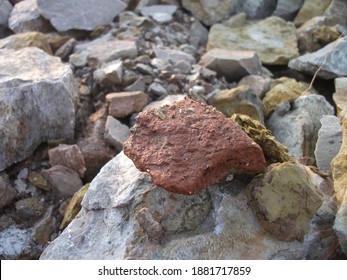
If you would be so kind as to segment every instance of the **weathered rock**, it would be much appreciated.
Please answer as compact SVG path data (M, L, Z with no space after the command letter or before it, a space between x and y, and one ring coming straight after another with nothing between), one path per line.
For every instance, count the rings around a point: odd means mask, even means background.
M284 20L291 21L294 19L297 13L300 9L302 6L304 2L304 0L278 0L277 3L277 5L275 11L273 12L273 16L277 16L283 18Z
M180 73L184 74L188 74L190 73L192 68L190 63L184 60L180 60L176 62L174 66L174 71Z
M188 10L193 14L195 18L204 23L205 25L210 26L227 18L235 12L235 5L239 2L236 0L207 0L201 1L203 0L195 1L183 0L182 3L183 7Z
M159 242L160 240L163 236L163 229L159 222L155 220L152 214L148 208L143 208L138 211L136 218L140 226L147 235L148 239L149 240L155 242Z
M203 55L199 63L209 69L216 71L218 75L223 76L230 82L239 80L245 76L251 74L258 75L262 73L262 67L256 52L252 51L239 51L223 49L216 48L209 51Z
M35 220L39 217L43 215L46 209L46 208L45 204L35 197L28 197L30 198L26 198L18 200L15 204L16 212L21 218L26 220L35 219Z
M111 93L106 95L106 102L108 110L108 114L116 118L122 118L130 115L136 112L140 112L148 102L149 100L148 96L143 92L118 92L116 93Z
M79 174L80 178L83 178L86 170L84 159L82 154L79 148L76 144L72 145L60 144L58 146L49 150L48 152L50 163L52 166L57 165L62 165L69 168L73 170Z
M154 19L156 21L160 23L165 23L170 21L173 19L172 17L175 12L176 12L177 8L177 6L173 5L148 5L150 6L145 6L140 8L140 11L143 16L150 17Z
M266 78L258 75L250 75L246 76L239 81L238 86L245 85L250 87L257 96L261 99L263 99L265 95L270 89L270 83L271 79L270 78Z
M69 62L73 64L76 67L84 67L88 62L88 51L83 51L79 53L74 53L69 56Z
M316 187L309 178L304 166L293 163L284 163L270 165L263 174L256 176L248 186L250 194L249 197L249 203L260 222L265 229L279 240L286 241L290 241L297 240L301 242L304 240L304 236L309 232L310 226L310 222L317 210L321 207L323 200L322 196L317 192Z
M88 0L64 0L60 1L48 0L37 0L37 2L40 12L45 18L49 19L52 25L59 31L66 31L71 29L88 30L90 31L99 25L111 23L116 16L125 10L126 6L122 1L116 0L101 0L97 2Z
M27 229L21 229L14 226L9 227L4 229L0 231L0 258L6 260L15 260L21 258L19 257L24 257L29 254L32 249L31 232Z
M215 93L212 97L208 99L208 104L209 104L215 107L224 114L229 117L234 113L238 113L247 115L257 120L264 124L264 107L262 102L248 86L238 86L240 87L233 88L229 90L222 90Z
M201 46L205 46L207 42L208 38L208 31L206 28L200 21L196 20L191 24L189 35L189 43L197 48Z
M265 110L265 116L269 116L276 108L280 104L284 102L291 102L295 100L302 95L306 95L315 92L314 89L309 90L309 84L302 82L298 82L294 79L283 77L281 78L277 79L272 82L272 88L268 91L263 99Z
M9 1L5 0L1 0L0 3L0 25L7 27L8 25L8 21L10 17L11 13L13 9L13 7Z
M262 19L267 17L271 15L274 11L276 7L277 3L276 1L268 0L246 0L242 1L239 1L236 7L236 12L240 13L241 12L245 13L247 16L247 18L254 19Z
M297 15L294 21L294 23L298 26L309 20L314 17L318 16L323 15L324 12L328 7L332 0L305 0L304 4L303 5Z
M146 89L145 79L142 77L139 78L125 88L123 89L128 92L131 92L136 91L134 92L140 91L144 92Z
M346 159L347 151L346 146L347 148L347 120L346 111L343 111L342 128L342 144L339 152L337 156L333 160L331 164L332 173L334 181L334 187L336 194L337 203L341 204L346 197L347 190L346 186L347 178L347 164Z
M337 111L337 116L347 108L347 79L346 77L342 77L340 78L336 78L335 81L335 92L333 95L333 99L336 105Z
M0 171L14 163L24 159L32 154L36 147L42 142L50 140L73 137L75 119L74 96L76 91L76 87L72 72L69 66L61 63L60 59L48 55L44 52L36 48L25 48L17 51L7 50L0 50L0 59L2 67L0 69L0 125L3 129L0 133Z
M148 91L153 94L157 96L166 96L168 94L167 90L162 84L158 82L156 82L152 83L148 88Z
M50 189L47 180L39 173L35 171L31 171L28 175L28 177L27 178L30 183L37 188L47 191L51 190Z
M324 79L333 79L331 78L346 76L347 74L347 64L345 63L347 48L347 37L343 37L336 41L331 43L327 45L323 48L313 53L309 53L293 59L289 61L288 66L293 69L309 74L313 76L320 67L317 77Z
M1 175L0 177L0 209L8 205L12 202L15 197L17 192L16 191Z
M176 62L183 59L191 64L193 64L195 61L194 57L190 54L187 53L180 50L164 47L154 47L153 49L155 54L157 58L170 62L172 64L178 63Z
M251 50L256 52L263 64L274 65L283 65L287 64L289 60L298 56L297 39L294 25L289 22L285 22L283 19L273 16L255 23L249 22L241 26L233 27L229 27L220 24L216 24L211 27L207 46L207 50L210 50L214 48L220 48L232 50Z
M53 206L50 206L46 211L46 212L42 218L36 223L35 224L32 229L32 234L34 239L37 244L46 245L51 239L52 234L55 232L56 228L56 219L54 216L53 210Z
M74 194L70 201L64 214L63 220L62 221L59 227L60 229L64 229L76 216L81 209L81 204L82 200L90 185L89 182L76 192Z
M130 135L129 127L123 124L119 121L111 116L108 116L106 121L105 128L105 141L116 148L116 150L121 151L123 148L123 143L127 140Z
M168 191L185 194L192 194L220 180L231 172L257 173L264 169L265 161L261 148L248 137L238 126L211 107L206 106L187 98L170 106L146 110L138 115L134 132L124 144L124 153L132 159L139 170L146 171L152 176L154 183Z
M8 49L17 50L28 47L36 47L43 50L44 51L49 54L52 54L52 51L45 36L42 33L38 32L25 32L27 33L23 33L10 36L0 40L0 49L4 49L2 48Z
M320 121L322 125L318 132L318 139L315 150L315 155L317 166L321 171L331 174L331 162L333 158L337 155L340 149L342 142L342 131L339 119L335 116L331 115L326 115L321 118Z
M59 57L63 60L65 60L72 52L74 48L77 43L77 42L74 38L70 38L72 39L67 40L64 44L55 51L54 55Z
M347 5L346 1L342 0L332 0L328 8L325 10L324 15L333 20L334 22L334 24L338 24L343 26L345 29L347 26L347 19L345 16L347 12Z
M175 102L177 102L184 99L186 96L182 94L178 94L176 95L169 95L164 98L163 99L152 102L145 106L143 110L151 109L156 108L162 107L166 105L171 105Z
M264 154L267 161L271 163L276 162L284 162L289 161L293 162L296 160L288 154L288 148L278 142L268 129L258 121L249 117L250 116L239 114L233 114L231 118L235 122L241 127L243 131L257 143L262 149Z
M267 123L268 128L276 138L280 142L289 148L289 153L297 159L304 157L314 158L314 152L318 135L318 131L321 126L320 119L325 115L333 115L334 111L333 107L327 102L323 96L312 94L313 95L302 96L296 99L293 103L290 111L283 116L279 115L275 112L272 114Z
M247 203L245 185L235 180L225 183L221 183L191 196L187 196L170 193L153 185L148 174L138 171L131 161L121 152L104 167L91 184L82 202L82 210L57 239L50 243L41 256L41 259L197 259L306 259L306 239L303 244L297 241L287 242L282 242L274 238L262 229ZM158 222L162 228L164 237L160 243L153 242L143 228L139 225L137 214L142 208L147 208L154 220Z
M92 46L87 47L88 55L88 64L94 68L98 68L104 63L110 62L122 58L132 58L138 55L138 52L135 41L123 40L111 40L109 41L103 42L91 45Z
M337 26L331 18L323 16L315 17L308 21L304 23L301 27L297 29L298 39L298 45L300 53L313 52L318 50L322 48L326 45L336 40L340 35Z
M94 71L93 75L94 79L100 86L105 87L110 87L114 85L121 85L122 83L122 78L123 64L121 60L117 60L119 61L114 61L106 64L101 67L101 68Z
M83 186L82 182L78 174L73 170L65 166L61 165L55 165L49 169L41 171L41 173L49 182L52 186L56 189L64 196L70 197Z
M338 212L337 212L335 221L334 222L334 229L339 239L339 243L344 254L347 254L347 218L346 220L347 214L347 196L346 193L342 203L339 208ZM341 183L341 182L342 181L338 182Z
M89 117L85 137L79 140L77 144L81 151L84 159L86 168L86 172L84 178L85 182L90 182L96 175L105 164L114 156L115 152L112 146L108 145L104 140L105 128L106 117L105 110L101 109L96 112Z
M54 30L50 23L46 19L42 17L39 11L37 4L37 0L27 0L19 3L15 5L13 10L9 19L9 28L16 33L20 33L32 31L36 31L44 33L50 32Z

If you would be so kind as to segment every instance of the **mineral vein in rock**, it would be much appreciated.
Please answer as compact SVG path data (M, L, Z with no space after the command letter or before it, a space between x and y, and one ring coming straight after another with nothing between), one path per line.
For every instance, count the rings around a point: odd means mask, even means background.
M192 194L217 182L232 172L259 173L264 169L266 162L261 148L236 125L232 120L228 119L221 113L211 106L207 106L187 98L170 106L146 110L139 114L132 135L124 144L124 152L134 163L139 170L149 172L155 184L172 192L184 194Z

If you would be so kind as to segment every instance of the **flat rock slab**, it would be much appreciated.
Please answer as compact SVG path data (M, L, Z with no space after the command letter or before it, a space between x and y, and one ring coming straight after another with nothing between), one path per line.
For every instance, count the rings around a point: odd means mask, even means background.
M262 72L262 67L259 59L255 51L243 51L220 49L216 48L209 51L201 58L200 64L212 70L216 71L218 75L224 76L227 80L232 81L237 81L246 76L250 74L256 74L260 75Z
M97 26L103 24L111 23L116 16L126 9L126 5L122 1L116 0L101 0L97 1L89 0L63 0L59 1L51 0L38 0L37 2L40 12L45 18L49 19L52 25L59 31L66 31L71 29L88 30L92 30Z
M343 37L338 40L327 45L323 48L313 53L308 53L296 58L290 60L288 66L290 68L307 74L314 75L320 67L317 77L324 79L331 79L333 78L347 76L347 38Z
M4 49L0 51L0 59L1 63L0 74L0 171L14 163L24 159L32 154L38 145L42 142L50 140L65 138L73 138L74 132L75 116L74 97L77 90L73 74L70 67L62 63L60 59L49 55L37 48L26 48L16 51Z
M259 145L246 135L232 120L228 119L221 113L211 106L206 106L187 98L168 106L146 110L139 114L132 135L124 144L124 153L134 161L135 165L139 170L148 172L152 177L154 183L172 192L184 194L192 194L217 182L227 175L232 172L259 173L265 168L265 161L263 153Z

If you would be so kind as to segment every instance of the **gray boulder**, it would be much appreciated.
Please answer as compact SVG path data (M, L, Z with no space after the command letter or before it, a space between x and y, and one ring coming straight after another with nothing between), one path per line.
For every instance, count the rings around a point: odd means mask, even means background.
M337 155L340 149L342 142L342 130L339 118L335 116L331 115L327 115L322 117L320 121L322 125L318 132L318 139L315 151L315 155L317 166L321 171L331 174L331 162L333 158Z
M333 107L327 102L323 96L312 94L313 95L302 96L296 99L293 103L289 112L284 115L279 115L276 111L272 114L267 123L267 126L278 141L287 146L291 155L298 159L305 157L314 158L314 152L318 136L318 132L321 126L320 119L325 115L333 115L334 111Z
M42 142L50 140L65 138L73 138L75 119L74 95L77 91L75 82L72 71L68 65L64 65L59 58L53 57L42 51L36 48L26 48L16 51L4 49L0 51L0 127L2 128L0 132L0 170L4 169L12 164L24 159L32 154L36 147Z
M6 0L0 0L0 26L4 26L6 27L8 26L8 22L11 12L13 8L10 2Z
M262 19L267 17L271 15L274 11L276 7L277 1L269 0L245 0L241 1L238 1L238 3L236 7L236 10L238 13L242 12L246 14L248 19Z
M342 37L337 41L331 43L327 45L323 48L313 53L309 53L293 59L289 61L289 68L312 75L313 76L320 66L321 67L318 73L317 77L324 79L331 79L333 78L347 76L347 37Z
M304 0L278 0L277 3L277 5L275 10L273 13L274 16L277 16L282 18L286 20L293 20L298 12L302 6L304 2Z
M71 29L88 30L92 30L97 26L103 24L111 23L116 16L126 9L126 4L119 0L101 0L97 1L89 0L63 0L59 1L51 0L36 0L41 14L50 21L53 26L59 31L66 31Z
M54 30L50 23L46 19L42 17L39 11L37 4L37 0L27 0L19 3L15 5L12 11L11 15L9 19L9 28L16 33L21 33L29 31L36 31L46 33Z
M41 256L41 259L300 259L305 257L305 244L296 241L286 242L279 241L267 234L260 226L257 219L247 203L246 190L244 184L238 181L221 182L202 191L197 194L188 196L170 193L153 185L148 174L138 171L130 160L121 152L106 165L92 182L82 202L82 209L77 216L57 239L50 243Z

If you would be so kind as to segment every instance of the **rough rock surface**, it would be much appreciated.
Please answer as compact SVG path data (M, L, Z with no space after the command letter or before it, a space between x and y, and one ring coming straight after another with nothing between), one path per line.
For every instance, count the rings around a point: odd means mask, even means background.
M125 40L109 40L111 41L97 43L90 46L86 48L88 55L88 64L94 68L98 68L104 63L110 62L122 58L128 58L126 57L132 58L138 55L138 52L135 41Z
M59 31L66 31L71 29L88 30L93 30L96 26L112 22L115 17L123 11L125 10L126 6L121 0L100 0L96 2L92 0L64 0L60 1L50 0L37 0L37 2L40 12L45 18L49 19L52 25ZM64 9L64 13L60 12Z
M106 142L113 146L120 152L123 148L123 143L127 140L130 135L130 132L129 127L123 124L118 120L109 115L107 118L105 126L105 132L104 136Z
M327 45L323 48L313 53L309 53L293 59L289 61L288 66L293 69L309 74L313 76L319 67L321 67L318 73L317 77L324 79L331 79L337 77L347 76L347 63L345 62L346 58L347 42L347 37L342 37L337 41L331 43Z
M212 97L208 99L208 104L209 104L215 107L224 114L229 117L234 113L238 113L247 115L263 123L264 123L264 107L262 102L251 89L247 86L243 85L229 90L222 90L215 93Z
M21 229L14 226L9 227L4 229L0 231L0 258L6 260L14 260L21 256L29 255L33 245L31 242L31 234L29 230L25 229Z
M168 191L185 194L192 194L217 182L231 172L259 173L265 168L265 160L261 148L255 143L233 122L225 117L210 106L206 106L187 98L168 107L146 110L138 115L134 132L124 144L124 153L132 159L139 170L148 172L152 177L154 183Z
M104 65L100 68L94 71L93 76L94 79L100 86L105 87L111 87L114 85L121 85L122 83L122 77L123 65L122 61L113 61Z
M312 18L318 16L322 15L324 12L328 7L332 0L305 0L304 4L303 5L297 15L294 22L298 26L302 24Z
M139 112L143 109L146 104L148 103L149 99L148 95L143 92L119 92L117 93L110 93L106 95L106 101L108 110L108 114L116 118L122 118L131 115L132 113Z
M223 24L216 24L211 27L208 40L207 49L220 48L234 50L251 50L256 51L262 63L272 65L286 65L290 59L299 56L297 45L297 39L294 24L285 21L282 19L274 16L255 23L248 22L236 27L221 25Z
M239 13L244 12L247 16L247 18L252 19L262 19L267 17L271 15L274 11L278 2L271 0L244 0L242 1L238 1L237 5L236 6L236 12Z
M288 154L288 148L278 142L268 129L262 124L258 121L246 115L238 114L233 114L231 117L233 121L235 121L243 130L246 134L250 137L261 147L266 158L267 162L283 162L290 161L294 162L296 160Z
M39 11L37 4L37 0L27 0L19 3L15 5L13 10L9 19L9 28L16 33L21 33L31 31L37 31L45 33L53 31L55 29L51 25L46 19L42 17Z
M76 91L76 87L70 67L61 63L60 59L48 55L44 52L36 48L26 48L17 51L7 50L0 50L0 59L2 67L0 69L0 125L2 129L0 133L0 170L2 170L10 165L23 159L30 155L40 143L44 141L65 138L72 138L74 134L75 115L74 100L74 95Z
M58 165L62 165L72 169L73 170L79 174L80 178L83 178L86 170L84 159L82 154L79 148L76 144L72 145L60 144L58 146L49 150L48 153L50 161L51 166Z
M295 100L292 105L291 110L283 116L279 115L275 111L271 116L267 122L267 126L278 141L288 147L289 153L297 159L304 157L314 158L314 152L318 135L318 131L321 126L320 119L325 115L332 115L334 111L333 107L327 102L323 96L312 94L313 95L302 96Z
M183 7L192 12L195 17L206 25L210 26L227 18L235 11L235 6L238 1L236 0L200 0L196 1L184 0L182 2Z
M183 51L169 48L165 47L154 47L153 49L156 56L158 58L171 63L174 64L181 60L184 60L190 63L191 64L195 62L195 58L190 54Z
M16 192L14 188L9 184L6 181L1 175L0 178L0 209L1 209L6 206L12 202L16 195Z
M245 76L250 74L259 75L262 73L262 67L256 52L252 51L236 51L221 49L216 48L209 51L203 55L199 63L204 66L212 70L216 71L218 75L224 76L230 82L239 80Z
M270 83L271 79L257 75L249 75L247 76L246 76L239 81L238 86L245 85L249 86L260 99L263 99L265 95L270 89Z
M336 78L335 81L335 92L333 95L333 99L336 105L337 111L337 116L347 108L347 77L342 77L340 78Z
M247 205L247 199L244 185L237 181L226 183L221 183L191 196L173 194L153 185L148 174L138 171L131 160L121 153L105 166L91 184L82 202L82 210L57 239L50 243L42 255L40 259L301 259L305 258L306 245L297 241L282 242L272 237L262 229L252 211ZM165 238L159 243L151 241L139 224L137 218L137 212L146 207L151 212L154 219L159 222L163 230Z
M36 47L43 50L44 51L49 54L53 54L50 46L46 38L43 33L37 32L25 32L25 33L13 35L0 40L0 49L4 48L7 49L17 50L28 47Z
M276 108L280 103L287 102L291 102L297 99L299 96L307 94L314 93L314 90L309 90L309 84L302 82L298 82L294 79L283 77L272 81L271 85L272 85L271 89L267 92L263 100L264 105L265 109L265 116L269 116Z
M274 16L277 16L282 18L286 20L293 20L298 12L302 6L304 2L304 0L278 0L277 3L277 5L275 10L273 13Z
M339 119L335 116L331 115L326 115L321 118L320 121L322 125L318 132L318 138L315 151L315 155L317 167L322 171L327 173L331 175L331 162L333 158L337 155L340 149L342 142L342 131Z
M250 192L249 201L250 205L254 211L264 228L280 240L285 241L290 241L297 240L302 242L305 235L309 232L310 226L310 221L321 206L323 201L322 195L318 193L316 186L312 183L307 174L304 166L286 162L287 163L275 164L268 167L264 173L255 177L248 187Z
M78 174L73 170L65 166L61 165L55 165L49 169L45 170L41 172L43 176L47 179L52 186L56 189L64 196L70 197L83 186L82 182Z

